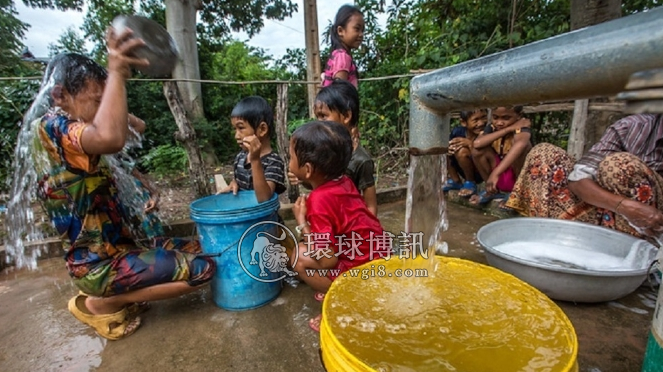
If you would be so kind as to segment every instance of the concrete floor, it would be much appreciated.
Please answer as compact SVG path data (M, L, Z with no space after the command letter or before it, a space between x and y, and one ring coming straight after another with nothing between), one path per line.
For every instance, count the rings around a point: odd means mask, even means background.
M268 305L251 311L231 312L218 308L211 300L209 289L177 299L153 303L151 310L143 315L143 324L135 334L122 341L106 341L71 316L66 309L66 301L77 292L66 272L61 257L41 260L37 271L20 271L7 269L0 273L0 371L246 371L325 371L320 363L318 334L307 328L308 319L318 314L321 307L313 298L313 291L305 285L286 285L279 297ZM644 286L620 301L591 305L557 302L574 324L580 345L578 359L581 372L640 372L655 300L655 292ZM485 263L485 259L474 237L478 228L495 219L478 211L452 204L449 210L450 229L445 236L450 248L449 255ZM386 230L397 233L403 228L404 202L380 206L380 216Z

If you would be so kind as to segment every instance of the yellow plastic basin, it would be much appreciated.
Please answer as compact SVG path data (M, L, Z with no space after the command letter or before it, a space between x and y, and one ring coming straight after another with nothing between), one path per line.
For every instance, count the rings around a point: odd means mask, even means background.
M332 284L323 304L323 319L320 331L323 363L328 371L423 371L508 372L513 371L544 372L564 372L577 370L576 362L578 346L574 328L562 310L542 293L519 279L491 267L456 258L436 257L436 270L430 269L426 278L423 271L415 272L414 268L422 268L423 262L404 268L404 260L374 261L357 268L356 277L347 272Z

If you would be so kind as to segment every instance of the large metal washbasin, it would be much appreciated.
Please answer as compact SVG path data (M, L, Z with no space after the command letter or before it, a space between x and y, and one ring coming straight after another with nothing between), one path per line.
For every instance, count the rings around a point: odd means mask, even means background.
M648 242L614 230L589 224L564 220L528 217L507 219L495 221L484 226L478 231L477 238L484 251L489 264L513 275L535 287L553 299L567 301L592 303L618 299L634 291L646 280L650 267L656 256L657 248ZM595 268L592 257L605 257L604 254L614 259L616 263L624 262L624 267ZM513 250L506 249L508 243L527 243L527 249L520 254ZM566 251L570 257L587 257L586 263L566 263L564 257ZM552 259L542 252L549 252L554 244L556 259ZM538 257L537 248L543 253Z

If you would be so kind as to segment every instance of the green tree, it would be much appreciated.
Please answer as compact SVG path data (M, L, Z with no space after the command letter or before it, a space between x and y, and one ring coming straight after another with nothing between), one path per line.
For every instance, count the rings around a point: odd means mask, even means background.
M21 40L28 27L28 25L20 21L16 16L18 14L14 6L13 1L7 0L0 0L0 75L7 76L4 74L12 74L16 72L16 67L20 59L21 50L23 47Z
M50 43L48 47L49 51L49 58L63 52L72 52L79 53L84 55L88 54L87 50L85 46L85 41L80 35L72 26L66 29L64 33L61 35L56 43Z

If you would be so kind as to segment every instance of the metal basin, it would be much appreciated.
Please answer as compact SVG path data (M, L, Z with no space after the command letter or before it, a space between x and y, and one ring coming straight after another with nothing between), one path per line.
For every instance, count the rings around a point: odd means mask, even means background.
M137 48L132 51L132 55L138 58L144 58L150 61L149 66L135 68L149 76L156 77L169 76L174 69L179 57L178 49L175 42L166 29L156 22L145 17L130 15L119 15L112 21L112 26L117 33L121 33L126 28L130 28L133 32L133 37L142 38L146 45Z
M655 258L658 249L650 243L626 234L598 226L573 221L539 218L514 218L495 221L484 226L477 232L477 238L484 250L489 264L513 275L535 287L553 299L567 301L592 303L618 299L634 291L646 280L651 263ZM592 268L592 255L604 257L609 256L616 262L624 262L624 267L613 267L602 269ZM563 258L566 252L571 257L579 252L586 255L587 268L581 263L567 264ZM555 246L557 256L563 259L551 260L543 256L537 257L537 249L543 252L543 247L548 247ZM527 243L527 253L520 254L502 248L511 243Z

